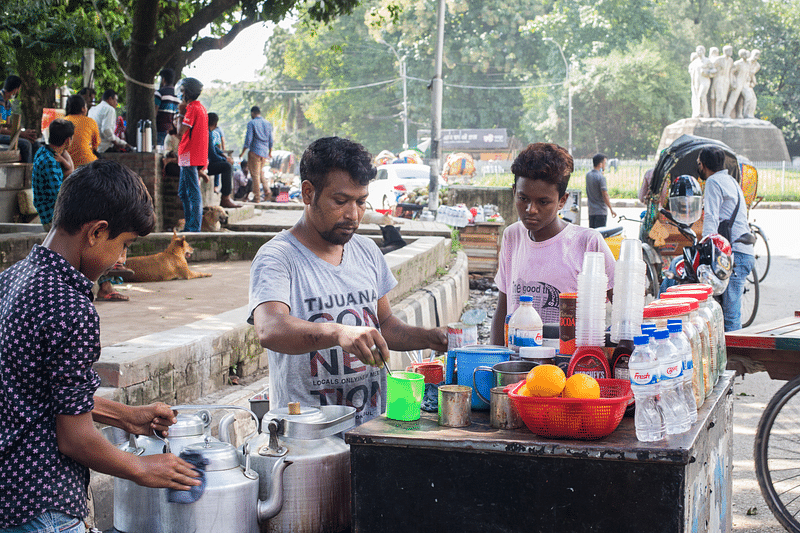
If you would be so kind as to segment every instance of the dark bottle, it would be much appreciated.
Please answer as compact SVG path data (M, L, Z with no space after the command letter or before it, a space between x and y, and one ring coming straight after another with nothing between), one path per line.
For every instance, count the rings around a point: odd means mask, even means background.
M615 379L622 379L630 382L629 367L629 359L634 347L633 340L621 339L617 345L612 355L612 374ZM635 407L634 400L631 399L626 409L625 416L633 416L635 412Z

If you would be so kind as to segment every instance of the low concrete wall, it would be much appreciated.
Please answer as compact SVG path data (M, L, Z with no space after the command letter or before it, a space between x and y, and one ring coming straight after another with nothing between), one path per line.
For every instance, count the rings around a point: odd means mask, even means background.
M12 223L19 212L17 197L18 192L27 189L31 189L31 171L32 165L23 163L2 163L0 166L0 221Z

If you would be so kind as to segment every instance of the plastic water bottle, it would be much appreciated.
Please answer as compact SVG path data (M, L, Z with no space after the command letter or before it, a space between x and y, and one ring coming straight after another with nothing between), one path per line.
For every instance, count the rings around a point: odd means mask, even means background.
M538 313L533 307L532 300L532 296L524 295L520 297L520 305L514 312L509 321L509 341L508 346L518 355L520 346L541 346L543 341L543 323Z
M655 324L649 323L645 323L640 326L643 335L647 335L649 339L649 343L652 350L655 351L656 347L656 342L654 336L655 331L657 328Z
M692 425L697 419L697 406L692 384L693 374L692 348L688 338L683 331L683 326L680 319L669 319L668 324L669 338L683 359L683 393Z
M662 407L668 435L684 433L691 427L691 421L687 404L683 394L683 359L679 354L675 346L669 339L669 332L665 329L657 329L654 335L657 343L656 356L659 364L660 374L659 381Z
M628 363L631 386L635 400L635 413L634 417L637 440L644 442L649 442L663 439L666 435L666 426L659 396L659 378L660 374L659 365L656 355L649 346L649 336L643 335L634 337L634 348Z

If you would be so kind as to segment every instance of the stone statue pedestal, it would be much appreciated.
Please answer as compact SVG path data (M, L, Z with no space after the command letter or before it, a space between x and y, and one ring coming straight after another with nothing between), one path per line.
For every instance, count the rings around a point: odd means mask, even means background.
M664 129L658 149L658 154L683 134L688 134L713 139L723 142L739 155L746 157L752 162L790 161L788 150L782 132L770 122L757 119L686 118L669 125Z

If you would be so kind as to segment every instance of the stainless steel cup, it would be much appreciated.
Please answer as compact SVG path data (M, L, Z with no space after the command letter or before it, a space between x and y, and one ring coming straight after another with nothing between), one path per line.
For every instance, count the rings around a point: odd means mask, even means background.
M504 392L505 387L493 387L490 391L490 423L491 427L499 429L514 429L522 427L523 423L519 414L516 409L513 402L509 397L507 392Z
M440 426L457 427L464 427L470 425L471 400L472 388L464 385L443 385L438 387L438 422Z
M492 367L484 366L478 366L473 372L473 384L480 399L490 405L490 399L483 396L480 389L477 385L477 374L484 372L489 372L493 373L491 386L502 387L506 385L513 384L525 379L529 371L538 364L530 361L505 361L494 364Z

